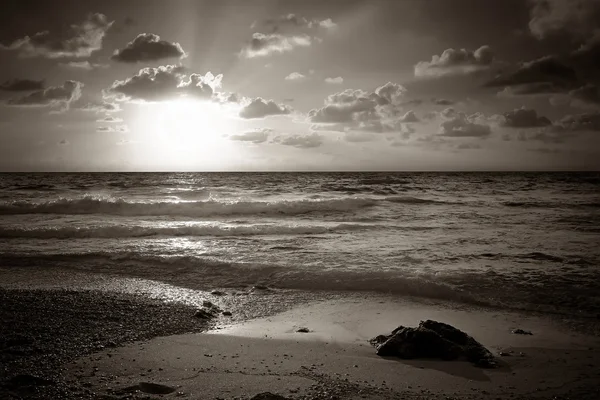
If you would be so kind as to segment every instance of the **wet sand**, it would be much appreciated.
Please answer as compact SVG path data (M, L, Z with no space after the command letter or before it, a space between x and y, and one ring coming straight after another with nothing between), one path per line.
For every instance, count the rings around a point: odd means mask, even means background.
M153 396L140 390L140 383L154 383L168 386L174 391L168 396L193 399L243 399L268 391L293 399L542 399L600 399L600 339L577 333L545 317L478 309L466 309L371 294L352 294L348 298L311 302L271 316L233 323L226 318L218 317L215 328L205 333L162 337L102 351L79 359L67 366L67 373L95 393L115 398ZM378 357L366 340L380 333L386 334L399 325L415 326L423 319L432 319L448 323L470 334L498 357L500 368L482 369L462 361L404 360ZM510 332L518 328L529 330L534 335L518 335ZM307 333L296 332L302 327L309 328Z

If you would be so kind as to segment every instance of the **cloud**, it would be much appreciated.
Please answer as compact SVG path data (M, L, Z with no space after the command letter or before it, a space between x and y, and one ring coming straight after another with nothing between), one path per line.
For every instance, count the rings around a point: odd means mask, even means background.
M564 64L553 56L546 56L539 59L523 63L518 66L516 70L498 75L484 85L488 87L513 86L521 86L516 90L526 94L533 94L540 91L548 93L554 88L559 91L574 84L577 80L577 76L574 69Z
M273 18L267 19L262 22L262 26L269 28L274 32L285 30L291 28L318 28L333 29L338 26L329 18L321 20L317 19L309 19L290 13ZM255 23L250 27L255 28L259 24Z
M451 48L445 50L440 56L434 55L431 61L421 61L414 66L414 75L417 77L428 77L432 78L455 75L464 75L488 69L494 60L494 56L489 46L482 46L473 52L465 49L456 50Z
M291 110L287 105L278 104L272 100L265 100L259 97L258 98L252 99L240 110L239 114L240 118L249 119L263 118L268 116L283 115L290 114Z
M344 80L341 76L337 76L339 77L331 78L332 77L325 78L325 82L329 84L341 84L345 81Z
M276 143L287 146L290 146L298 148L312 148L319 147L323 142L323 136L317 133L313 133L305 135L300 135L278 136L273 139L273 142Z
M70 142L68 140L64 139L63 139L57 143L57 144L61 146L65 146L70 145Z
M217 88L221 86L222 75L215 76L208 71L205 75L195 74L186 75L184 67L172 65L168 65L155 68L149 67L141 69L135 76L122 81L117 80L104 92L105 96L120 101L144 101L149 102L162 101L184 96L205 99L211 99Z
M536 82L534 83L520 84L512 86L507 86L501 91L497 93L498 96L503 97L529 96L540 95L544 95L558 93L562 92L565 88L557 85L551 82Z
M72 25L68 31L56 34L46 31L39 32L31 36L27 36L16 40L8 46L4 46L0 44L0 50L5 50L16 51L22 57L34 57L38 56L52 59L57 58L69 57L80 58L89 57L93 52L101 49L104 36L113 23L108 21L105 15L98 13L91 14L80 24Z
M250 41L242 50L240 54L242 57L249 58L264 57L276 53L282 53L291 51L295 48L300 47L307 47L311 45L312 41L311 37L305 34L301 34L292 36L287 36L275 33L271 34L254 33Z
M444 105L444 106L448 105L452 105L456 102L447 99L439 98L435 98L433 99L432 100L433 104L438 105Z
M273 131L272 129L264 128L263 129L259 129L245 132L240 134L231 135L229 138L236 141L250 142L256 144L264 143L268 140Z
M420 121L419 119L414 112L412 110L407 112L397 120L401 121L400 122L410 123L414 122L418 122Z
M592 35L590 35L586 42L581 45L578 49L571 53L570 57L573 63L574 63L581 69L589 69L597 74L600 67L600 28Z
M600 111L595 111L597 112L592 112L572 115L568 115L556 122L554 128L560 131L562 130L571 131L600 131Z
M18 79L13 79L5 82L0 86L0 90L7 91L38 91L44 89L44 81L42 80Z
M110 116L106 116L105 118L98 119L97 122L108 123L118 123L123 122L123 119Z
M481 123L482 115L477 113L469 116L462 113L456 113L453 117L441 123L438 136L453 137L488 137L491 133L491 128L489 124Z
M285 77L285 80L290 80L294 81L307 79L306 78L306 76L300 73L296 72L293 72L291 73Z
M551 121L547 118L542 116L538 116L536 110L528 109L524 108L517 109L507 112L503 114L504 120L499 124L506 127L519 128L528 128L548 126L551 125Z
M83 83L76 81L68 80L61 86L51 87L33 92L25 96L8 100L7 104L11 106L32 107L43 107L60 108L60 112L69 109L71 103L81 98Z
M600 0L530 0L531 7L530 14L529 28L531 32L536 38L541 39L545 38L552 34L560 32L566 33L576 37L585 37L598 28L598 21L600 21Z
M134 40L128 43L124 49L115 51L111 59L117 61L127 63L133 63L155 61L170 58L184 58L186 54L179 43L161 40L159 36L151 33L141 33Z
M85 111L89 111L99 113L109 113L122 111L120 105L117 103L103 101L101 102L91 103L87 103L87 104L78 108L78 110Z
M84 70L88 71L96 69L104 68L108 68L108 64L101 64L91 63L88 61L80 61L82 62L75 61L71 61L71 62L60 64L63 67L76 70Z
M381 121L391 119L398 116L399 110L399 101L405 96L406 90L402 85L389 82L384 85L379 87L373 92L368 92L358 89L359 90L348 89L338 93L333 94L327 97L322 108L310 110L308 116L311 122L318 123L348 123L353 125L357 125L361 122L374 121Z
M583 105L596 106L600 105L600 87L596 85L589 83L579 88L572 90L568 94L574 101L582 103Z
M128 132L129 130L127 125L118 125L116 126L101 126L97 127L96 131L99 132L105 133L109 132L124 133Z

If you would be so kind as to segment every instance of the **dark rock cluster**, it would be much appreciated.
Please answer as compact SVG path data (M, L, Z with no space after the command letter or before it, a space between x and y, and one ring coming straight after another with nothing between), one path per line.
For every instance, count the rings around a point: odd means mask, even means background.
M421 321L418 327L414 328L401 326L393 330L390 335L379 335L369 341L376 347L378 356L390 356L405 359L432 358L446 360L466 360L480 367L490 368L498 366L494 356L482 345L466 333L448 324L430 320Z

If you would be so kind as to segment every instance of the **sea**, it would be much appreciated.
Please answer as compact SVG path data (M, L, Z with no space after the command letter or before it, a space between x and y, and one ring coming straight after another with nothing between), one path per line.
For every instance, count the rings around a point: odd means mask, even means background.
M412 173L279 173L0 173L0 282L16 270L22 276L63 276L70 273L141 278L195 290L263 285L284 290L382 293L494 307L596 317L600 315L600 173L553 172L501 173Z

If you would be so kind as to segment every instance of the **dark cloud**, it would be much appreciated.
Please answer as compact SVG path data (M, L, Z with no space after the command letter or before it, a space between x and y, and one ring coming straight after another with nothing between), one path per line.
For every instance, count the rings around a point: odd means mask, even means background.
M240 110L239 114L240 118L249 119L263 118L268 116L283 115L290 114L291 110L287 105L278 104L272 100L266 100L259 97L254 99L253 99Z
M264 143L268 140L273 131L272 129L264 128L263 129L259 129L245 132L240 134L231 135L229 138L236 141L250 142L256 144Z
M60 146L66 146L70 144L69 140L63 139L57 143Z
M128 43L124 49L120 50L116 50L111 59L117 61L127 63L133 63L155 61L170 58L181 58L187 56L179 43L161 40L159 36L151 33L141 33L134 40Z
M22 57L32 57L39 56L49 58L73 57L77 58L88 57L95 51L101 49L104 36L113 23L108 21L105 15L97 13L95 14L90 14L86 20L77 25L72 25L68 31L57 34L46 31L39 32L31 36L27 36L16 40L8 46L0 45L0 50L7 50L16 51Z
M9 91L38 91L44 89L44 81L42 80L18 79L14 79L7 81L0 85L0 90Z
M273 139L273 142L276 143L287 146L290 146L298 148L313 148L321 146L323 142L323 136L319 134L315 133L310 133L312 134L300 135L278 136Z
M572 115L568 115L564 117L555 123L554 129L559 131L563 130L570 131L600 131L600 110L595 112L585 113Z
M488 69L494 60L494 56L489 46L483 46L474 51L470 51L465 49L456 50L451 48L444 51L440 56L434 55L431 61L421 61L414 66L414 74L418 77L437 77L453 75L464 75Z
M498 96L509 96L507 97L516 96L539 95L553 94L562 92L566 89L562 86L558 86L552 82L537 82L535 83L522 84L511 86L506 86L502 91L498 92Z
M568 94L571 98L582 103L586 105L595 106L600 105L600 87L596 85L590 83L579 88L572 90Z
M600 28L593 35L589 37L585 43L581 45L578 49L571 53L571 58L574 64L575 64L581 69L591 70L597 76L600 65Z
M283 35L275 33L271 34L254 33L252 38L242 50L240 54L242 57L249 58L261 57L270 55L274 53L282 53L291 51L297 47L309 47L312 43L312 38L306 34L302 34L290 36Z
M514 86L536 84L539 86L530 86L523 89L530 94L536 89L544 90L547 93L550 88L554 87L559 90L573 86L577 81L577 76L574 69L566 65L553 56L547 56L531 61L522 63L516 70L507 73L501 74L485 84L489 87Z
M440 131L438 136L453 137L488 137L491 133L491 126L481 121L482 117L481 114L475 114L468 116L462 113L456 113L449 119L442 122L440 126Z
M196 74L187 75L183 66L168 65L155 68L148 67L142 69L134 76L122 81L116 81L104 92L106 97L113 97L117 100L122 101L162 101L179 97L186 96L204 99L211 99L215 89L219 87L222 79L222 75L215 76L209 72L204 75Z
M528 128L548 126L551 125L551 121L547 118L542 116L538 116L536 110L523 108L512 110L503 114L504 119L501 123L502 126L516 128Z
M8 100L8 105L13 106L18 106L45 107L60 108L60 112L69 109L71 103L77 100L81 97L83 83L76 81L67 81L61 86L53 87L49 87L45 89L33 92L25 96Z
M600 0L530 0L531 7L529 27L532 34L539 39L545 38L553 34L560 33L566 33L575 37L585 37L598 28L598 21L600 21Z

